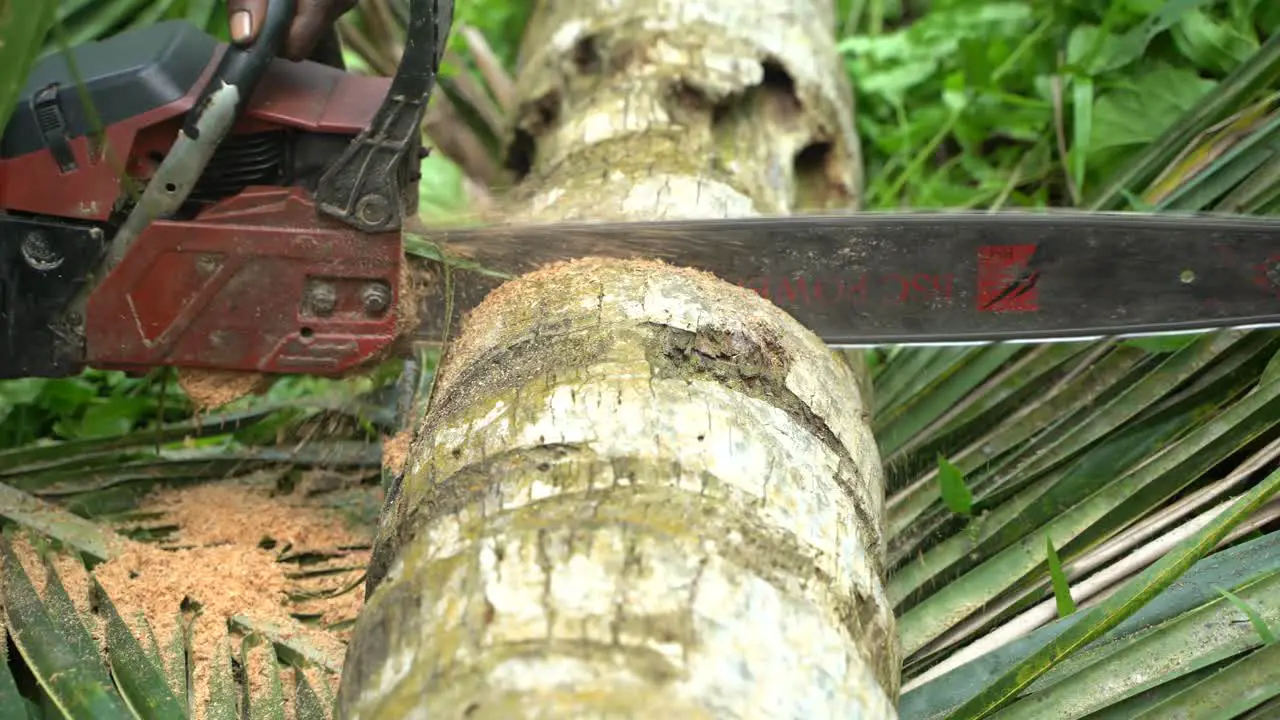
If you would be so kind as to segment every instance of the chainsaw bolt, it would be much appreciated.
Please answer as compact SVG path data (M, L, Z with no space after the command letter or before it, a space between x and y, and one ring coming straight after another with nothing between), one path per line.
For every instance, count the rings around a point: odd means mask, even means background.
M357 203L356 212L361 221L370 225L380 225L390 219L391 213L389 202L382 195L370 194L362 197Z
M383 312L389 307L391 299L391 289L383 282L374 282L366 285L362 290L361 296L364 308L367 314L376 315Z
M331 283L315 283L308 291L306 298L311 309L316 315L325 316L329 315L335 310L337 299L337 290Z
M60 266L64 260L63 256L56 251L42 232L38 231L32 231L26 235L21 246L22 255L27 264L34 270L45 272L53 270Z

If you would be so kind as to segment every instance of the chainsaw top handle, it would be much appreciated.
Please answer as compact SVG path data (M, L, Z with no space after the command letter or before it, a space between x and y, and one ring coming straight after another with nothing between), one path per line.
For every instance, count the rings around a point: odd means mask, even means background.
M239 105L241 110L253 94L259 82L285 43L288 33L296 14L297 0L268 0L265 17L261 18L258 35L252 43L246 46L229 45L213 75L202 91L184 127L184 132L193 139L198 139L198 121L212 94L225 86L234 86L240 99Z

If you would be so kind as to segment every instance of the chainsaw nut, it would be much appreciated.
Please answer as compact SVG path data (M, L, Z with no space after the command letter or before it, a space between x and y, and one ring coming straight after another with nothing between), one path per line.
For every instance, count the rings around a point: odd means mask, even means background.
M378 226L390 219L391 213L389 202L383 196L376 194L370 194L362 197L357 203L356 210L357 215L361 221L369 225Z
M337 293L335 287L329 283L317 283L312 285L307 294L306 299L313 313L320 316L330 315L335 310L337 299Z
M389 307L391 299L391 290L385 283L379 282L368 283L362 290L361 295L364 308L368 315L377 315L383 312Z
M26 235L21 246L21 252L25 261L32 269L43 272L54 270L62 264L64 260L63 256L55 250L43 233L39 231L32 231Z

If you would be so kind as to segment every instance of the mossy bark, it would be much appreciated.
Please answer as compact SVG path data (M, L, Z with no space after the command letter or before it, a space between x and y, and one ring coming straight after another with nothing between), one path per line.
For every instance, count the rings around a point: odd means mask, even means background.
M901 658L884 582L883 471L867 421L863 377L783 312L751 292L705 274L651 262L587 260L537 270L496 290L470 316L438 372L432 404L384 507L368 583L368 600L352 636L339 699L341 718L467 717L893 718ZM523 180L507 198L512 218L594 219L738 216L856 205L859 182L851 103L834 50L830 1L546 0L528 26L519 81L523 107L509 158Z

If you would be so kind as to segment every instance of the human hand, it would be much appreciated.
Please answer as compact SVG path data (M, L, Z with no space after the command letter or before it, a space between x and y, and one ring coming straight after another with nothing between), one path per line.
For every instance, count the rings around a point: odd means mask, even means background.
M297 8L284 45L279 53L284 57L294 60L301 60L309 57L324 34L342 15L356 6L359 0L296 0ZM232 42L240 45L252 42L257 37L261 18L265 17L269 0L227 0L228 6L229 28Z

